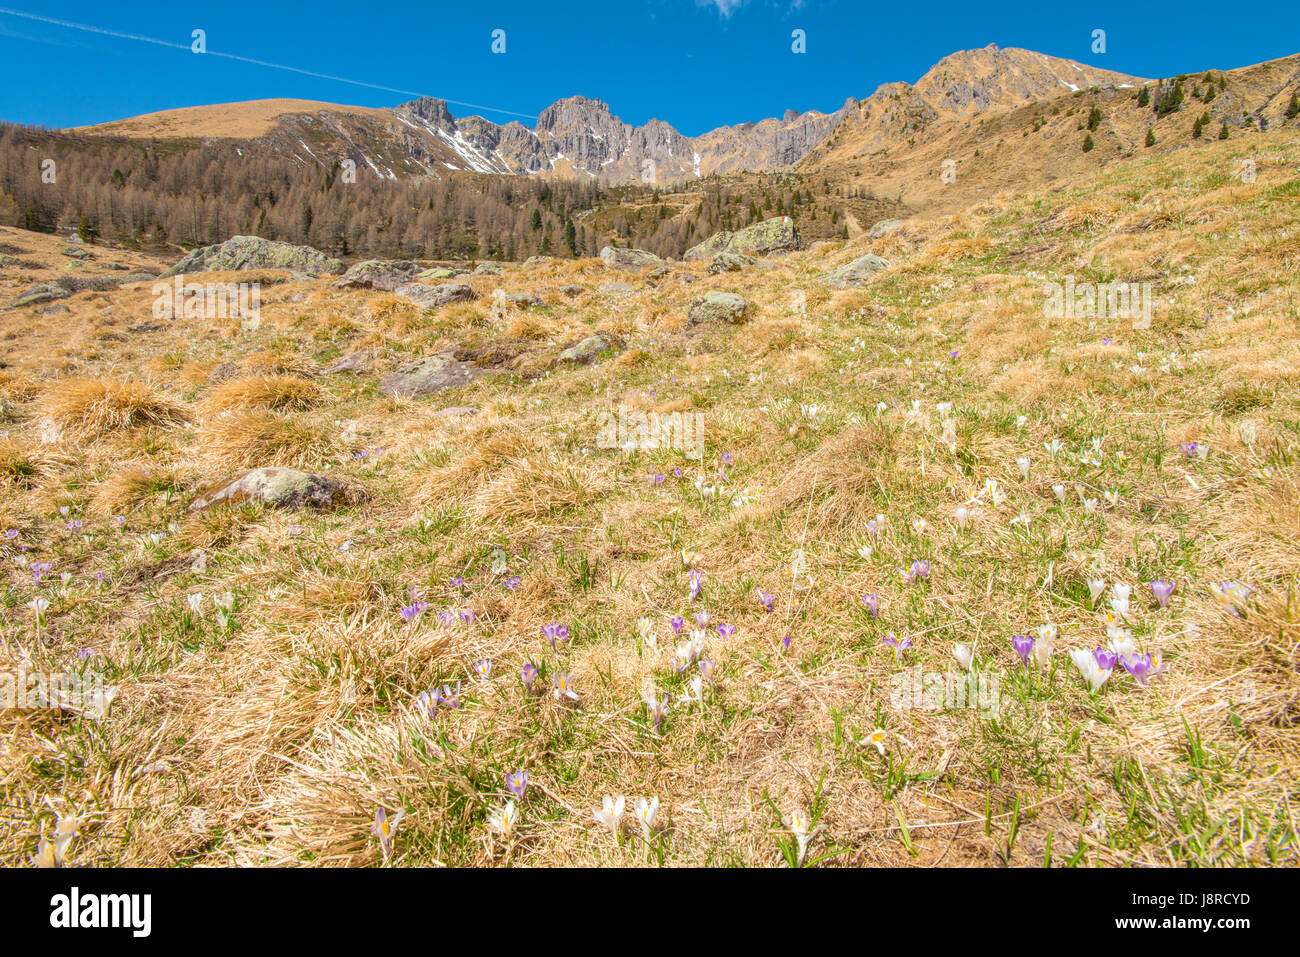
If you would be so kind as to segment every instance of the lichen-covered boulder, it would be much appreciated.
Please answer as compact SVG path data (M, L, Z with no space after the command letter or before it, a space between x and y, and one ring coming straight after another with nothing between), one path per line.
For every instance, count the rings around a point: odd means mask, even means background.
M260 269L281 269L312 277L325 273L342 273L342 263L311 247L301 246L250 236L236 236L222 243L194 250L161 275L168 276L190 273Z
M322 509L358 503L364 496L358 491L330 477L281 467L265 467L252 470L230 482L216 487L201 495L191 504L190 509L195 511L221 504L237 504L252 502L280 508L308 507Z
M756 260L743 254L729 251L723 251L713 258L707 269L707 274L716 275L727 272L739 271L745 268L756 264Z
M436 307L459 301L475 298L475 294L469 285L462 283L444 283L432 286L421 283L411 283L397 289L396 292L424 308Z
M392 291L413 281L420 270L419 264L411 261L364 260L349 267L345 273L331 284L332 288L341 289L376 289L386 291Z
M638 249L629 249L606 246L599 252L599 258L608 265L616 268L631 269L640 269L650 267L660 267L666 265L666 261L660 257L647 251Z
M724 231L715 234L707 240L687 251L684 257L687 261L708 259L724 251L762 254L793 251L805 248L805 243L790 217L783 216L762 221L734 232Z
M18 307L27 305L47 303L58 299L67 298L70 294L69 290L56 283L42 283L30 287L23 291L12 303L10 307Z
M593 362L601 355L607 351L616 348L614 341L605 335L598 334L585 338L573 346L562 351L557 357L557 361L565 363L584 364Z
M867 254L822 276L820 281L833 288L849 288L863 285L873 276L890 265L889 261L872 254Z
M688 327L707 322L720 322L739 323L744 322L750 305L748 301L738 294L715 291L710 291L693 300L688 313Z

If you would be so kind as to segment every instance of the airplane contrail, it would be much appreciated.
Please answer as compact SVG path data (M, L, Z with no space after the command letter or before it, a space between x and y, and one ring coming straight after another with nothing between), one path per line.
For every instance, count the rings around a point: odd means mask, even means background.
M130 40L186 51L191 51L191 45L140 35L116 31L105 28L0 7L0 14L46 23L65 28ZM430 96L429 94L360 81L220 51L207 50L202 55L219 57L252 65L292 72L310 77L414 97ZM529 119L536 119L535 115L454 100L440 98L449 104Z

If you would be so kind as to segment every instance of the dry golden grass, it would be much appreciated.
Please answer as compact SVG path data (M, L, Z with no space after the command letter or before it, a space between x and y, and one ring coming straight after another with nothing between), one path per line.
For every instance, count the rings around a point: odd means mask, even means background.
M715 281L755 304L748 324L684 329L685 310L703 287L673 279L616 299L593 292L611 273L591 259L509 271L513 290L579 281L588 293L490 322L490 276L475 280L481 300L418 312L383 294L341 293L315 281L287 320L246 331L179 319L167 335L84 341L90 310L34 330L24 313L0 313L18 399L0 460L19 463L0 500L7 577L0 582L0 670L17 666L19 649L60 670L82 646L121 688L109 719L98 726L34 712L0 712L0 864L23 864L55 811L90 815L70 855L76 865L381 865L386 858L369 833L377 806L406 811L389 864L642 866L657 862L641 840L617 842L591 816L603 793L658 796L665 865L779 865L783 818L822 799L812 854L839 849L826 866L1294 865L1300 584L1300 482L1296 476L1300 330L1294 325L1296 206L1266 200L1300 160L1294 132L1262 140L1257 189L1201 185L1239 147L1212 143L1181 159L1135 160L1045 194L1003 196L942 220L915 219L882 239L821 248ZM99 379L158 365L196 387L219 362L293 385L254 392L247 377L199 393L206 414L193 432L150 428L80 447L50 441L36 384L50 377L52 355ZM324 513L246 505L190 513L194 493L240 469L275 464L306 467L371 495ZM1042 276L1137 273L1154 282L1161 303L1153 329L1088 317L1043 321ZM1161 651L1168 668L1143 689L1121 669L1093 694L1064 654L1106 643L1107 598L1089 599L1092 575L1133 585L1129 624L1141 651ZM974 647L978 671L1001 689L997 719L970 707L899 707L890 687L911 669L946 675L957 640ZM446 349L501 360L492 373L442 394L394 401L374 381L404 359ZM619 411L700 413L701 460L671 448L602 448L596 417ZM714 673L698 704L681 700L698 665L679 673L671 615L712 614L703 642ZM866 250L897 261L862 290L827 290L816 277ZM600 329L626 339L621 356L578 368L553 363L558 347ZM1061 628L1052 671L1026 672L1009 639L1049 620ZM532 775L513 841L491 836L486 825L516 768ZM382 347L382 369L312 382L315 357ZM30 575L9 559L54 561L47 618L36 641ZM1214 600L1210 585L1235 578L1255 589L1240 618ZM460 683L458 706L421 714L416 695ZM672 703L657 732L642 700L652 687ZM1146 583L1161 576L1177 583L1170 607L1158 608ZM1127 217L1153 214L1157 200L1174 215L1126 233ZM566 672L581 700L557 701L550 680ZM913 639L901 665L883 641L890 630ZM572 630L554 651L540 629L552 620ZM547 669L530 694L519 677L526 661ZM922 556L934 564L924 582L899 574ZM275 411L284 394L313 396L304 410ZM126 290L108 294L117 314L140 306ZM687 565L704 573L702 592L690 600ZM791 291L806 292L807 317L790 313ZM864 594L881 596L879 619L862 607ZM862 741L880 728L884 755Z
M209 391L203 401L204 411L208 416L238 410L263 409L283 411L308 409L324 401L325 391L311 381L288 375L252 375L223 381Z
M319 466L335 446L335 442L319 427L291 416L258 409L221 413L204 420L198 434L205 458L218 468L251 468L270 465L294 467Z
M107 434L152 426L169 427L188 421L188 414L181 406L161 394L147 382L110 378L77 377L56 383L45 392L43 399L45 412L69 434L86 439L93 439Z

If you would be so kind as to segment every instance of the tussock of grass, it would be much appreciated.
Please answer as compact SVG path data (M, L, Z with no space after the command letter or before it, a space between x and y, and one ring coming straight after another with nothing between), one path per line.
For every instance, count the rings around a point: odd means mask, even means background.
M324 400L324 391L314 383L294 376L282 375L254 375L226 380L218 384L205 396L203 404L206 412L210 414L249 409L292 410L303 410L319 404Z
M250 468L266 466L287 466L292 467L319 466L334 447L335 441L319 427L294 417L257 409L219 414L205 420L199 430L198 437L205 456L212 464L222 468Z
M93 439L107 434L154 426L167 428L189 420L186 411L145 382L110 378L77 377L56 383L44 394L45 410L68 434L82 438Z

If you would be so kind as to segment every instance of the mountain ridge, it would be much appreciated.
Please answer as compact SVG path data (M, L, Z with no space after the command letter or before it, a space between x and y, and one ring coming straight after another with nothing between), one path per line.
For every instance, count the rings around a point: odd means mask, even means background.
M382 177L437 174L438 168L495 174L587 176L603 185L624 183L675 184L715 174L769 171L794 166L831 137L847 118L904 96L921 117L967 117L1012 108L1056 92L1106 85L1137 85L1142 79L1019 48L1001 49L993 44L980 49L957 51L936 63L913 84L888 82L862 101L850 95L836 112L784 110L781 116L723 126L688 138L666 121L654 118L639 126L623 121L603 99L577 94L561 98L540 111L532 128L517 120L499 124L477 115L455 116L446 100L426 96L387 108L355 107L298 100L266 100L164 111L76 129L79 134L135 137L264 138L307 161L324 162L326 156L352 159L359 169L368 167Z

